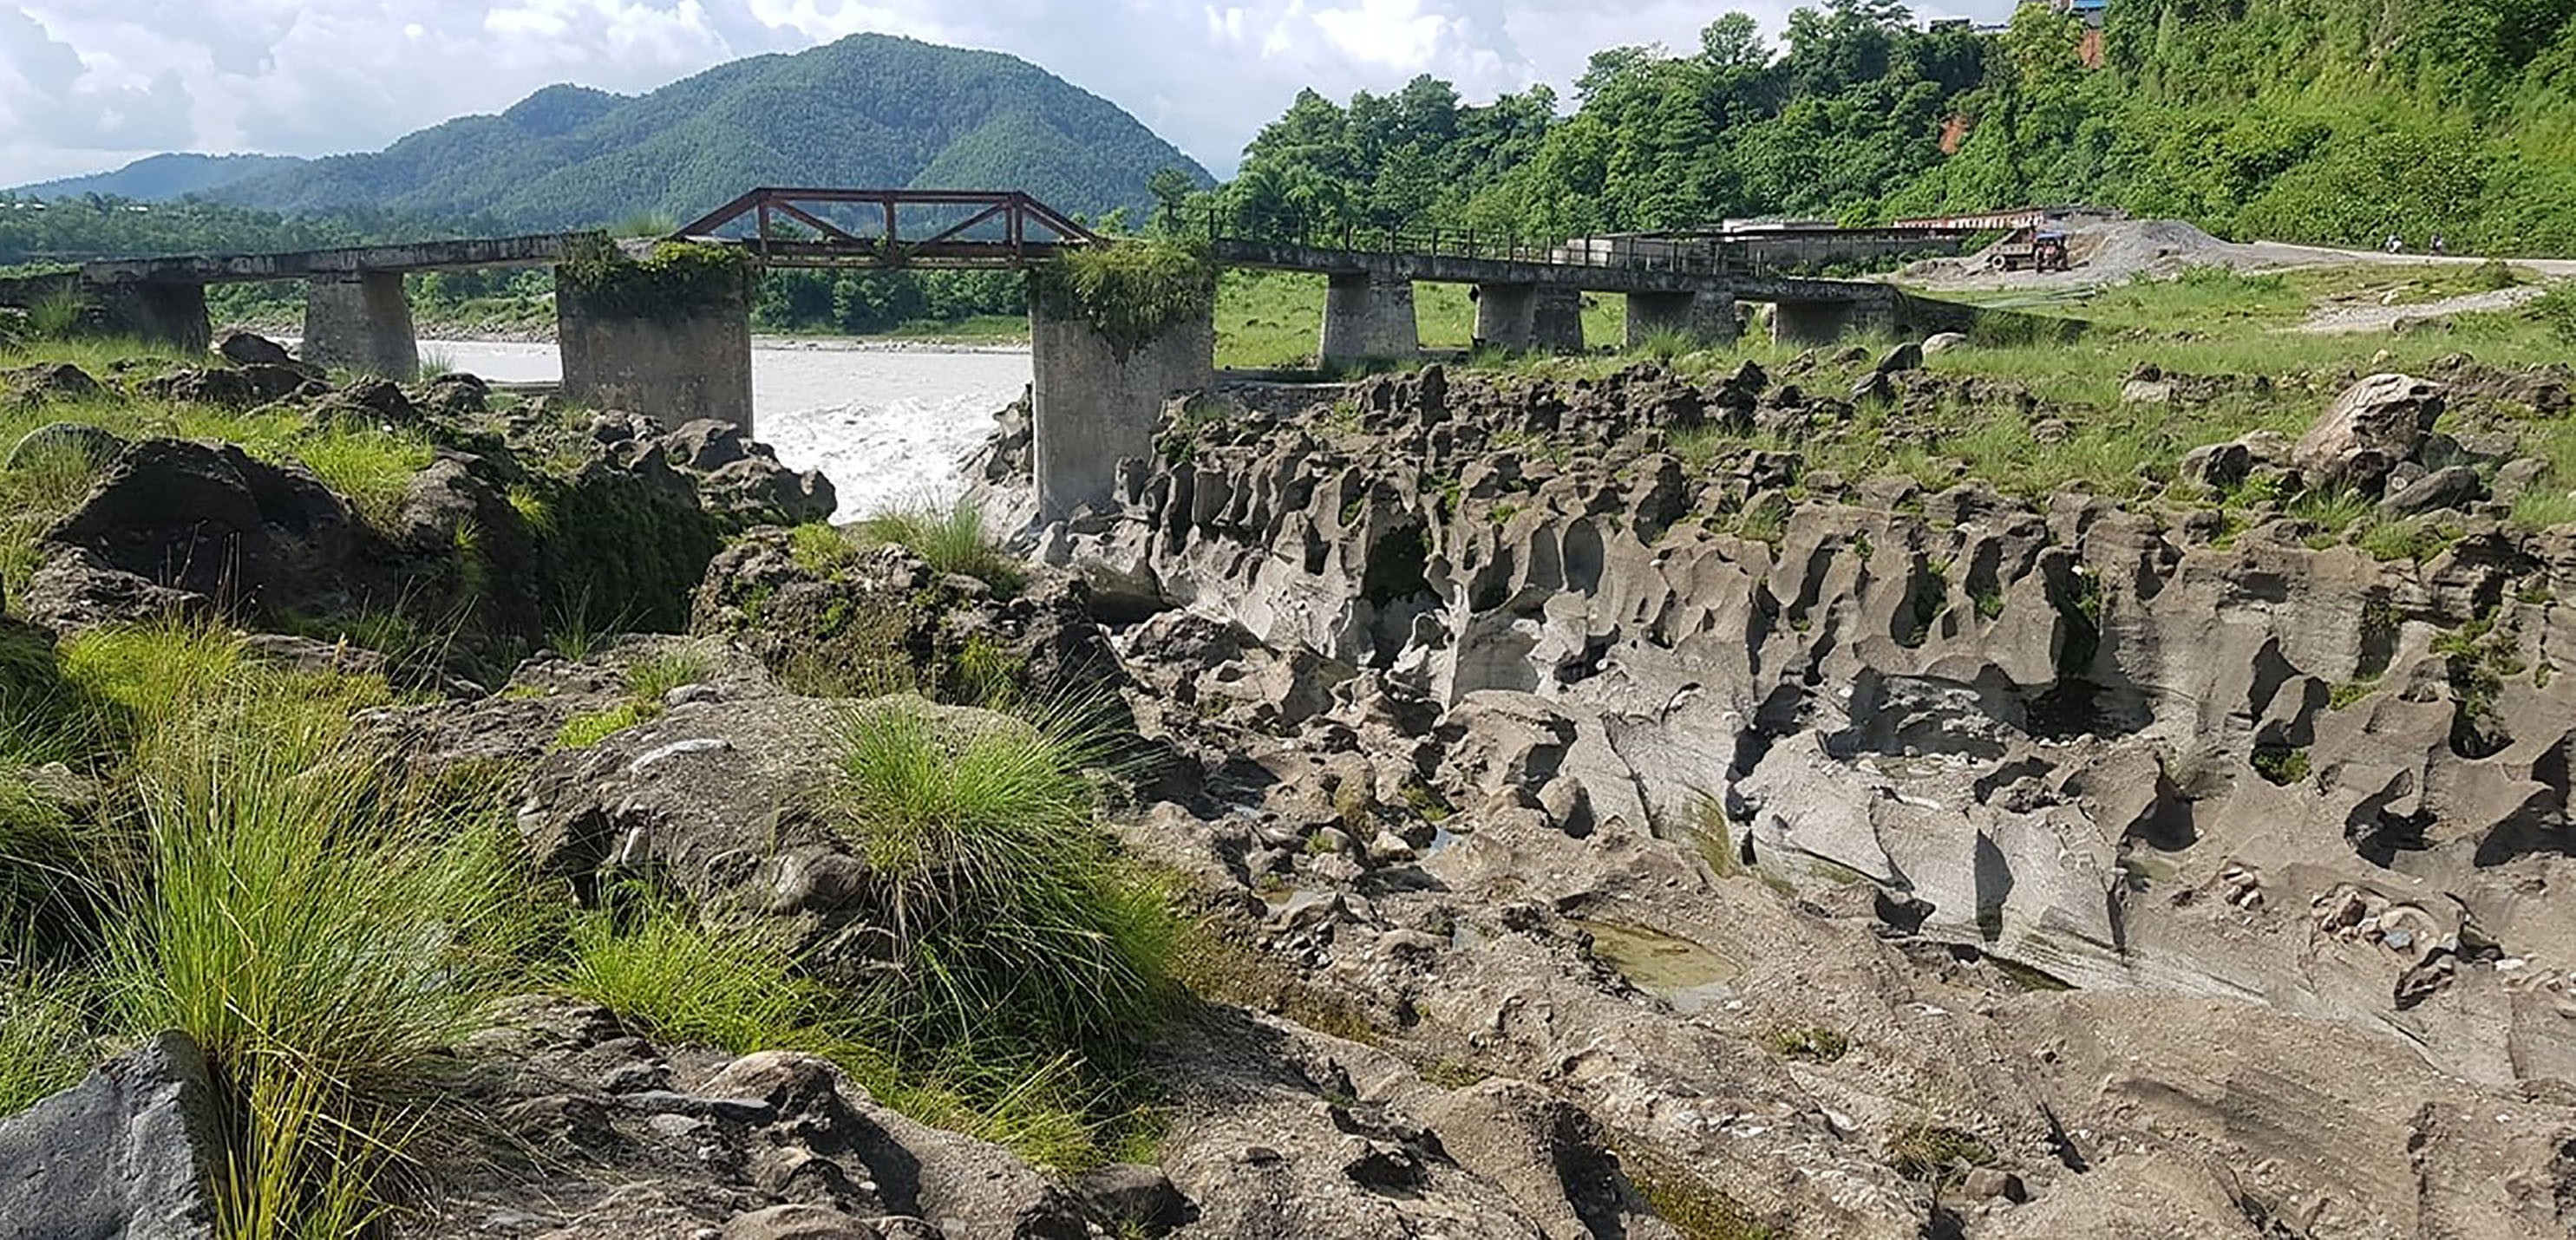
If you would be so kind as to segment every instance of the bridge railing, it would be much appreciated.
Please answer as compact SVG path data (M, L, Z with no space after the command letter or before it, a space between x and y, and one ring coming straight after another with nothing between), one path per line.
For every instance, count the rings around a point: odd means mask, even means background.
M1683 239L1617 235L1548 241L1511 232L1411 223L1390 226L1354 223L1321 224L1308 220L1263 220L1248 224L1221 208L1209 210L1200 225L1211 242L1288 246L1356 254L1450 258L1702 275L1741 273L1745 268L1740 248L1711 239Z

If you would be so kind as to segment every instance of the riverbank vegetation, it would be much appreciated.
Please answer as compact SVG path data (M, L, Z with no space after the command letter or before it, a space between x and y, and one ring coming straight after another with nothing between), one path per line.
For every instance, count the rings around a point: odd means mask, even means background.
M1449 83L1422 76L1390 96L1362 92L1341 105L1309 90L1250 143L1238 176L1212 202L1241 226L1280 231L1428 223L1546 239L1769 215L1867 221L2048 203L2088 202L2190 220L2225 236L2370 245L2397 232L2418 245L2437 231L2463 249L2544 254L2576 250L2576 6L2456 0L2391 8L2344 0L2315 5L2266 0L2219 10L2181 0L2126 0L2109 8L2100 31L2029 5L1996 37L1957 23L1920 24L1895 0L1834 0L1792 13L1781 47L1767 45L1751 17L1733 12L1708 25L1697 48L1617 47L1598 51L1577 83L1570 117L1548 86L1465 105Z
M0 554L12 616L0 619L0 1116L14 1113L169 1029L204 1049L218 1086L224 1161L216 1192L224 1240L353 1233L410 1205L455 1149L483 1138L491 1119L455 1101L459 1046L494 1025L501 1000L593 1000L641 1032L734 1050L791 1049L826 1055L889 1107L1001 1143L1048 1168L1082 1168L1140 1152L1153 1120L1130 1060L1179 996L1166 967L1185 931L1159 881L1132 866L1093 824L1101 771L1117 767L1091 712L1017 693L1018 666L987 641L961 654L959 674L900 680L998 713L907 714L917 697L852 709L818 813L897 883L901 958L826 982L807 948L746 932L741 910L646 874L584 900L564 876L541 873L516 824L513 792L545 757L664 719L670 693L712 675L707 647L680 640L624 651L601 633L682 630L724 528L628 482L591 443L591 412L551 403L488 411L446 382L411 387L399 426L344 414L363 381L244 410L210 402L225 363L101 339L17 339L0 348L5 403ZM283 597L146 624L109 620L58 641L26 623L32 570L128 442L156 435L239 446L254 458L308 468L371 528L360 547L404 537L400 581L356 600L357 613L308 614ZM573 712L547 745L440 766L412 761L387 713L469 709L478 702L546 695L507 678L540 645L599 666L619 720ZM439 446L462 441L505 471L439 562L405 531L402 501ZM1020 569L984 535L980 512L963 505L880 520L867 533L1008 592ZM796 556L841 568L864 555L851 531L811 525ZM897 631L851 657L899 665L914 657Z

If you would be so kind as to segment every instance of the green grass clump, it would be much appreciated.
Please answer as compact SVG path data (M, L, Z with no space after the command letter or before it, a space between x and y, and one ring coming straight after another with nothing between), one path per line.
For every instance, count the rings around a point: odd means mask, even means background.
M793 527L789 532L791 557L800 569L819 577L830 577L857 561L864 553L865 548L842 529L824 522L809 522Z
M555 737L555 745L562 749L582 749L595 744L609 736L644 723L659 714L658 709L650 709L632 701L623 701L603 710L575 715L564 723Z
M2458 540L2460 533L2456 526L2438 516L2423 517L2377 522L2365 529L2355 544L2363 551L2382 561L2412 560L2420 563L2429 559Z
M40 1100L78 1083L95 1056L97 1040L81 997L73 986L58 979L21 976L0 987L0 1118L16 1114Z
M431 463L434 453L428 439L414 432L369 429L309 433L281 443L255 444L251 449L256 455L300 460L328 485L347 499L360 516L380 528L392 524L412 477Z
M851 996L871 1036L901 1052L922 1053L977 1046L1110 1048L1136 1039L1156 1022L1170 994L1165 972L1179 934L1161 888L1132 874L1092 822L1093 789L1082 773L1104 757L1096 738L1074 729L995 718L976 724L947 724L901 702L864 707L851 717L831 805L836 821L881 884L880 922L889 934L888 971Z
M86 634L63 649L64 674L112 710L130 784L135 880L104 930L95 972L103 1033L129 1040L176 1028L205 1049L235 1141L217 1191L227 1237L333 1233L392 1204L395 1172L438 1111L435 1071L457 1039L481 1024L487 1004L512 982L536 933L535 899L503 801L421 781L356 736L351 711L391 700L381 678L297 672L247 658L237 637L168 626Z
M858 523L861 535L876 542L901 544L943 574L957 574L978 578L1003 595L1016 591L1026 578L1022 564L987 533L981 506L962 496L944 505L926 504L878 513Z
M637 701L658 705L669 692L680 687L701 682L708 673L711 663L704 650L692 644L682 644L634 659L626 670L624 680L630 695Z
M705 651L694 644L679 644L635 659L626 667L623 678L628 697L602 710L580 714L568 719L559 730L554 743L561 749L586 748L613 734L661 717L667 709L664 699L672 689L702 681L711 663Z
M1786 1232L1759 1222L1749 1210L1668 1157L1648 1153L1644 1148L1623 1143L1616 1151L1623 1175L1654 1215L1672 1226L1687 1240L1784 1240Z
M1955 1186L1973 1168L1990 1162L1994 1156L1991 1145L1970 1132L1944 1125L1917 1123L1901 1129L1890 1139L1887 1152L1890 1166L1909 1179L1939 1187Z
M39 790L26 767L0 761L0 950L28 951L56 944L76 928L106 878L100 874L99 833Z
M609 901L606 909L580 914L573 924L572 951L561 982L574 995L612 1009L657 1039L714 1045L738 1054L803 1046L820 1051L831 1039L819 1031L831 996L819 983L797 974L787 945L746 925L728 924L665 895L633 889Z
M2264 779L2276 785L2286 786L2306 779L2312 769L2307 749L2282 746L2263 746L2257 748L2249 759L2251 765Z
M1818 1063L1833 1063L1850 1050L1850 1039L1838 1031L1822 1026L1808 1026L1774 1030L1764 1038L1764 1044L1774 1053L1786 1058Z

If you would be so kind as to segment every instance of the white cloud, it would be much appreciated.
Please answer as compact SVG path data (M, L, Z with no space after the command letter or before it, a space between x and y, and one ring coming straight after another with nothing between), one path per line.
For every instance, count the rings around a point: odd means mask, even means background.
M1355 7L1322 9L1314 14L1314 23L1334 45L1353 60L1400 70L1421 71L1430 65L1452 20L1438 13L1424 12L1420 0L1361 0Z
M0 185L107 167L156 150L255 150L309 155L378 148L407 132L465 113L499 111L541 87L563 80L623 92L643 91L738 56L800 48L866 30L1015 53L1118 103L1221 174L1230 170L1248 138L1306 85L1338 98L1357 90L1391 91L1418 72L1447 78L1472 100L1542 81L1565 87L1597 47L1651 41L1687 49L1724 0L764 0L234 0L214 22L198 0L27 0L0 12ZM1735 0L1776 33L1792 0ZM2012 0L1969 0L1961 7L1990 18L2006 12Z

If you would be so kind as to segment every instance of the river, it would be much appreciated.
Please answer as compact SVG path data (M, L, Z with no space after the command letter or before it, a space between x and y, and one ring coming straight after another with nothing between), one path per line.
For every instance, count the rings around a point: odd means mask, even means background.
M965 485L957 462L992 430L992 414L1020 396L1031 378L1031 359L1026 350L944 350L925 348L854 348L834 343L760 342L753 348L754 416L757 438L773 446L782 462L797 469L818 469L831 479L839 496L838 520L848 521L891 505L952 495ZM559 355L554 344L423 340L422 357L497 382L551 382L560 378Z

